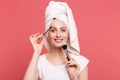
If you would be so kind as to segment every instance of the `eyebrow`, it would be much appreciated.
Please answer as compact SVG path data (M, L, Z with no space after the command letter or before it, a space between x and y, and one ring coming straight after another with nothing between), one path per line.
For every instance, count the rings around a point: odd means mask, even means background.
M54 28L55 28L57 27L51 26L49 27ZM62 28L66 28L67 30L67 27L60 27Z
M56 28L54 26L50 26L52 28Z
M49 29L43 33L44 37L46 34L46 33L53 27L49 27Z

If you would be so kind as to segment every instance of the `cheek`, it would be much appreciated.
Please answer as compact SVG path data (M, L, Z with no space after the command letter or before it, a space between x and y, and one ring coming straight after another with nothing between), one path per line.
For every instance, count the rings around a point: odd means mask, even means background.
M48 40L51 40L54 36L54 34L50 33L48 33Z
M69 39L69 34L67 34L69 33L65 34L65 40L68 41Z
M47 40L50 45L52 41L52 35L51 37L48 33L47 38Z

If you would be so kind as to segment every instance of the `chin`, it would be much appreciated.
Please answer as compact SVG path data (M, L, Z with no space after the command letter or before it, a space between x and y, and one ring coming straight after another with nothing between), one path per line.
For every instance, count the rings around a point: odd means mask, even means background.
M60 45L55 45L55 47L60 48L62 47L62 44L58 44Z

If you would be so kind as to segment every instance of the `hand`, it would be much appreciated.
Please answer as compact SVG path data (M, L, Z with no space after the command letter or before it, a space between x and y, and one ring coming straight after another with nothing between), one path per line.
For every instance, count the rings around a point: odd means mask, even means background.
M72 80L78 80L78 73L80 69L80 67L77 62L76 62L74 58L71 58L71 60L67 62L67 67L68 73L71 79Z
M35 53L38 53L40 56L41 50L42 52L43 45L44 35L39 33L35 33L37 34L34 34L29 37L30 39L30 41L33 47Z

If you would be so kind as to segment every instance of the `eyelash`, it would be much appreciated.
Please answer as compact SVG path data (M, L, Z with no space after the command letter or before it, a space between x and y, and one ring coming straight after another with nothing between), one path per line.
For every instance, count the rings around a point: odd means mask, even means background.
M54 32L57 30L52 29L49 31ZM67 31L64 29L60 31L65 32Z
M49 30L52 32L55 32L55 30L53 29Z
M64 30L63 28L62 32L66 32L65 28Z

